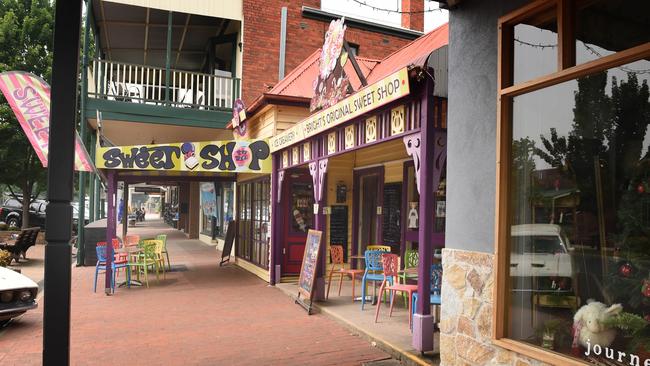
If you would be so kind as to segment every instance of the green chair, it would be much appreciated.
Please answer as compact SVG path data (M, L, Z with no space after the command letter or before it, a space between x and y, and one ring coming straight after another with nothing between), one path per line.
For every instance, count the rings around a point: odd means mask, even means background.
M419 254L418 250L412 249L406 249L405 255L404 270L411 268L417 268L419 261ZM418 276L417 274L410 274L405 271L399 275L402 284L406 284L408 279L417 280ZM402 293L405 304L408 303L408 299L406 293Z
M162 254L164 254L165 255L167 260L168 270L171 271L171 266L167 249L166 244L167 235L165 234L161 234L157 236L156 235L156 240L159 240L163 242L162 249ZM164 267L164 263L163 261L163 265Z
M156 252L156 247L161 245L159 240L143 240L138 244L143 248L143 252L133 256L129 264L130 267L135 267L138 281L140 280L140 273L143 273L146 286L149 287L148 278L149 267L152 267L152 272L155 268L157 281L159 281L159 264Z

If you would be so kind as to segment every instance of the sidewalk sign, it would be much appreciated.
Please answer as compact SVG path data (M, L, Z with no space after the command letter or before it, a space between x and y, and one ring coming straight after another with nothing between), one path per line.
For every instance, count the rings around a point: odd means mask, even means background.
M307 236L303 260L298 283L298 295L296 302L305 308L310 316L314 293L313 292L317 266L320 255L320 251L322 232L320 231L310 229ZM303 300L300 299L300 295L303 295ZM305 303L308 299L309 304Z

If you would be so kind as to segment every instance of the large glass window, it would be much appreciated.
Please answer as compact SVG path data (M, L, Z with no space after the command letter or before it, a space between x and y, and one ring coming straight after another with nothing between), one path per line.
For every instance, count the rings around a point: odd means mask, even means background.
M238 194L238 229L237 256L245 259L265 269L268 269L269 261L270 227L270 180L266 178L264 179L251 182L238 184L239 189Z
M508 336L566 354L603 362L609 358L604 349L650 358L650 279L650 115L649 74L627 72L633 68L650 69L650 62L643 60L579 78L513 98L510 232ZM575 354L574 336L580 352Z

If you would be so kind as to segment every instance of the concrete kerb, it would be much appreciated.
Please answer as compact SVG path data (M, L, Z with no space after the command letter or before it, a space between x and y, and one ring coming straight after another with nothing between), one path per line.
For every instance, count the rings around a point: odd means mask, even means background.
M401 362L406 366L430 366L435 364L429 363L422 359L388 342L384 341L379 337L371 332L366 331L356 327L353 323L333 312L326 307L321 306L318 302L314 302L312 312L315 313L321 313L333 319L350 331L364 339ZM292 293L287 289L279 286L273 286L294 300L297 298L296 294Z

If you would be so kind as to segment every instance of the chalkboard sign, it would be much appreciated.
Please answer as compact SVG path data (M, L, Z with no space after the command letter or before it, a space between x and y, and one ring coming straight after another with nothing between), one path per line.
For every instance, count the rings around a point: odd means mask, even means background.
M401 211L402 189L402 183L397 183L385 184L383 194L383 211L382 240L384 244L398 247L400 245L401 237Z
M303 260L298 284L299 295L302 294L306 300L307 299L311 301L313 297L313 291L316 273L316 269L319 258L322 233L321 231L313 230L310 229L307 236Z
M330 240L330 245L341 245L343 248L344 258L344 262L347 263L348 243L348 207L345 205L333 205L331 207L329 236Z
M228 225L225 238L224 248L222 252L222 256L220 266L224 263L229 261L235 236L235 227L236 225L234 220L228 221Z

